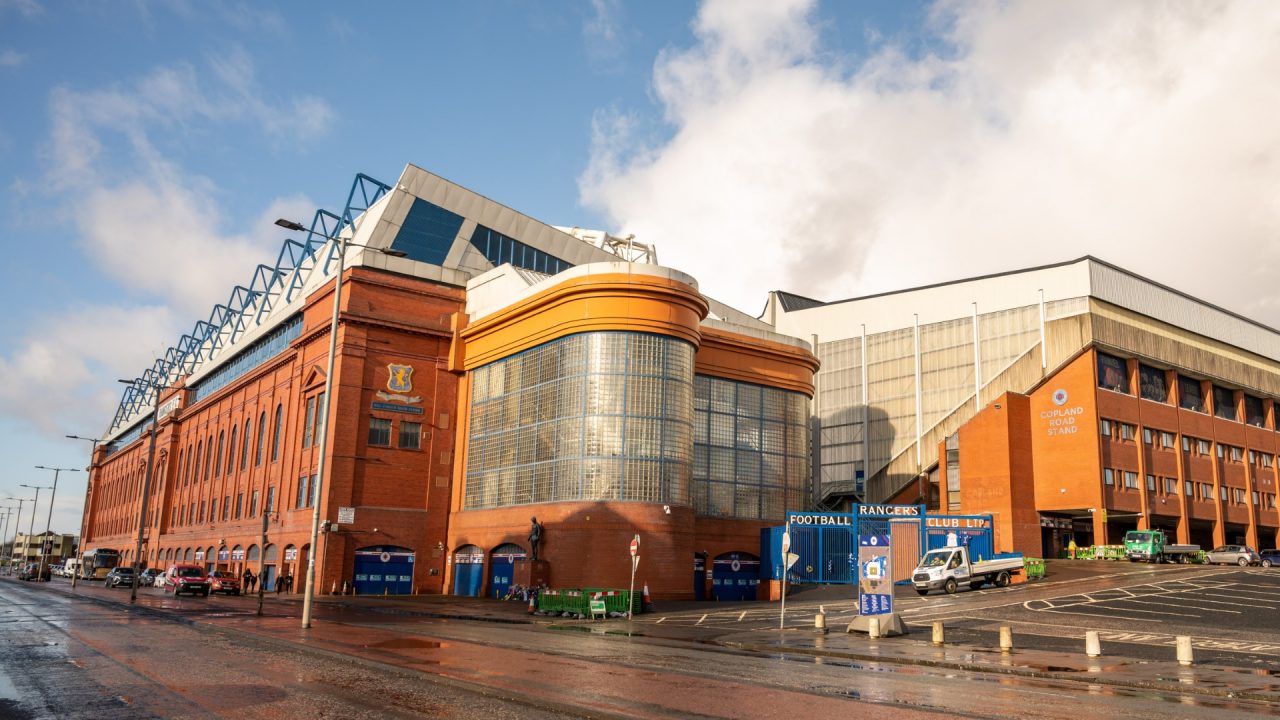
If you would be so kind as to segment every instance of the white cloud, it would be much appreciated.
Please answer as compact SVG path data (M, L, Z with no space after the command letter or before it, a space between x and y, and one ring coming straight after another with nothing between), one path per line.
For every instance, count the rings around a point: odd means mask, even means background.
M1073 258L1088 252L1269 323L1280 323L1280 302L1269 299L1280 262L1280 152L1280 88L1273 80L1280 72L1280 5L1240 3L939 3L930 15L938 52L914 58L892 45L876 47L867 60L847 73L820 43L811 3L712 1L703 4L693 25L697 42L690 48L665 51L654 66L654 90L673 132L661 142L645 142L632 117L615 112L598 113L591 165L581 178L582 200L609 215L619 230L658 244L664 262L694 273L708 293L749 310L759 310L765 288L780 288L831 299Z
M620 0L590 0L590 15L583 21L582 32L586 54L592 65L596 70L611 71L619 69L619 62L623 53L625 38L622 29L624 8Z
M0 67L17 67L25 63L27 59L26 55L18 52L11 48L6 48L0 51Z
M45 8L36 0L0 0L0 11L3 11L12 9L20 15L30 18L43 14Z

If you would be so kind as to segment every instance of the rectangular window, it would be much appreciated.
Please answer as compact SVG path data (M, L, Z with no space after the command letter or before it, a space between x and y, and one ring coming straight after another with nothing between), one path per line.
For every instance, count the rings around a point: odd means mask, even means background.
M1190 481L1184 481L1184 492L1187 497L1193 497L1193 483Z
M1225 487L1220 486L1220 497L1222 501L1226 501L1227 497L1227 493ZM1205 485L1206 489L1208 490L1207 497L1212 497L1211 486Z
M1209 441L1202 439L1197 439L1197 450L1200 455L1205 456L1210 455L1210 445Z
M1102 436L1113 437L1112 423L1109 419L1100 419L1100 433Z
M399 426L398 445L399 449L420 449L421 427L421 423L401 421Z
M1216 452L1219 459L1225 459L1225 446L1221 444L1216 444Z
M378 446L389 447L391 443L391 421L388 419L371 417L369 427L368 444L372 446Z
M299 477L295 502L295 507L300 508L305 507L306 487L308 480L307 474Z
M259 495L259 490L253 490L251 497L249 511L249 517L256 517L258 509Z
M1175 435L1172 433L1161 431L1160 436L1161 444L1162 448L1169 449L1174 447L1175 443Z
M312 443L313 433L313 424L315 416L316 402L316 397L313 396L307 399L303 432L302 446L304 449L310 447Z
M1130 394L1129 380L1125 363L1123 359L1102 353L1097 353L1098 371L1098 385L1102 388L1126 394Z
M1190 452L1190 439L1186 436L1182 436L1182 448L1184 452Z
M1147 490L1150 492L1155 492L1156 488L1156 479L1154 475L1149 474L1146 476L1146 480Z
M203 523L205 519L205 513L206 505L205 501L200 501L199 505L199 509L198 522Z
M1143 364L1139 364L1139 372L1140 394L1143 399L1164 403L1168 402L1168 394L1165 371Z
M235 519L240 519L242 514L243 498L244 500L243 493L238 493L236 497L235 510L234 515Z
M1267 494L1267 503L1268 507L1272 509L1276 508L1276 498L1275 494Z
M1235 504L1245 504L1245 499L1244 490L1239 488L1234 488L1233 493L1235 497Z
M1164 478L1165 488L1165 493L1171 495L1176 493L1176 478Z
M211 522L217 519L218 500L215 496L210 502L209 517Z
M1124 486L1127 489L1138 489L1138 474L1130 471L1123 472Z
M1214 385L1212 388L1214 408L1214 415L1217 417L1234 421L1238 421L1238 414L1233 392L1229 389Z
M1104 480L1104 484L1108 486L1114 486L1114 473L1113 469L1107 468L1103 470Z
M268 487L266 495L264 509L266 512L270 512L274 509L275 489L274 487Z
M1233 462L1243 462L1244 454L1242 448L1234 446L1230 448L1230 457Z
M1253 465L1257 464L1257 455L1255 451L1251 449L1248 452L1249 464Z
M1266 422L1265 402L1260 398L1244 395L1244 402L1246 423L1259 427L1264 427Z
M1267 453L1260 453L1261 465L1265 468L1271 468L1273 464L1273 456Z
M1178 379L1179 404L1181 408L1201 413L1205 412L1204 399L1201 385L1199 381L1179 374Z
M222 517L223 521L229 520L230 514L230 495L226 495L223 499L223 504Z
M1144 444L1149 445L1154 445L1154 434L1152 430L1148 428L1143 428L1143 436Z
M1136 436L1136 426L1128 423L1120 423L1120 435L1122 441L1133 441Z

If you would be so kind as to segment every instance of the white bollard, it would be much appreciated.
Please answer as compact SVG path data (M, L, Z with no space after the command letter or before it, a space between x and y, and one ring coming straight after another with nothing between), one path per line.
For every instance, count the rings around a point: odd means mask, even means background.
M868 622L868 634L869 638L876 639L881 636L880 619L877 617L871 617Z
M934 621L932 625L932 643L936 646L940 646L945 645L944 626L942 621Z
M1099 633L1096 631L1086 631L1085 642L1086 655L1089 657L1099 657L1101 654Z
M827 633L826 618L826 613L820 610L819 612L815 614L814 623L815 631L823 634Z
M1011 628L1008 626L1001 626L999 630L999 641L1001 652L1010 652L1013 648L1013 638Z
M1180 665L1189 666L1193 664L1193 649L1190 636L1177 636L1176 641L1177 655L1177 659Z

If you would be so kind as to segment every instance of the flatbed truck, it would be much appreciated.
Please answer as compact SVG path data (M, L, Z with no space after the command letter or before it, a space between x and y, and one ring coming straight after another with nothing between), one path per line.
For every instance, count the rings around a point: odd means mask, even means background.
M1124 538L1125 554L1129 561L1134 562L1142 561L1156 563L1190 563L1192 557L1200 551L1200 546L1193 544L1167 544L1165 533L1161 530L1133 530L1127 532Z
M949 594L953 594L962 587L976 589L986 584L1002 587L1009 585L1014 576L1024 571L1024 558L1019 554L982 561L972 562L967 546L938 548L930 551L923 556L912 574L912 583L918 593L925 596L929 591L940 589Z

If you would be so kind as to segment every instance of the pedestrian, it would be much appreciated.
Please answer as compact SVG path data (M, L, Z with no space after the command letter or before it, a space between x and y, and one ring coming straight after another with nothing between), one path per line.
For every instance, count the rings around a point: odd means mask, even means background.
M285 575L280 575L282 576L278 576L275 582L275 592L278 596L284 587L285 581Z
M294 579L291 572L286 575L285 580L285 593L293 593L293 581Z
M251 594L253 585L254 576L252 572L248 567L243 571L242 580L242 589L245 594Z

